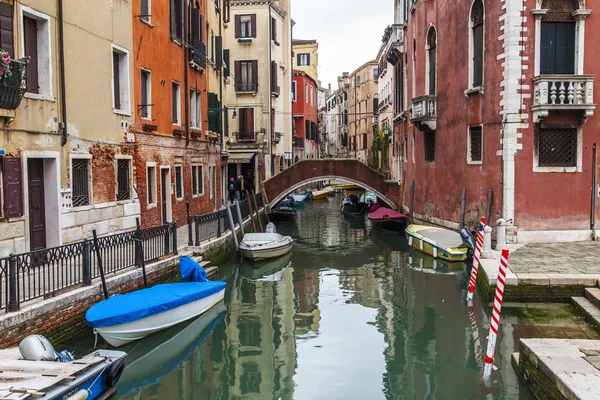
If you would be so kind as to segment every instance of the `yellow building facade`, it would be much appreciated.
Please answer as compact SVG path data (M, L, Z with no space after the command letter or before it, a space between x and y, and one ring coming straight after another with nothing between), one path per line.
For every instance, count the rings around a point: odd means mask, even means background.
M376 119L374 115L377 111L378 107L378 65L376 61L369 61L354 71L349 77L350 86L349 95L350 106L349 137L349 151L351 156L365 163L369 164L371 156L370 151L373 141L373 130L376 123Z
M308 40L294 39L292 43L294 69L299 70L307 74L317 82L319 81L318 76L318 42L315 40Z

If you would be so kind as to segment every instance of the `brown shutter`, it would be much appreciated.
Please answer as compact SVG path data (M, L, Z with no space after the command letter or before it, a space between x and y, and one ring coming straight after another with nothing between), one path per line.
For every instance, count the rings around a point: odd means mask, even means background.
M141 73L141 99L142 101L141 116L145 118L148 117L148 106L147 85L149 76L146 72L142 70Z
M277 85L277 63L274 61L272 61L271 64L271 84L274 89Z
M239 85L242 83L241 80L241 62L239 61L235 61L234 64L234 72L235 76L234 77L235 81L235 85Z
M201 40L200 39L200 11L198 8L194 8L192 9L191 10L191 16L190 33L192 45L197 45L197 41Z
M113 72L114 80L113 78L114 84L114 105L115 109L121 109L120 98L120 90L119 67L119 54L113 51Z
M4 171L3 175L4 197L5 202L4 207L4 213L5 217L19 217L23 215L23 202L22 198L23 194L22 187L22 166L20 158L8 157L4 159Z
M258 61L256 60L252 60L252 84L254 84L255 85L254 90L258 90Z
M257 31L256 18L256 14L252 14L251 17L251 32L252 30L250 37L255 38L257 37Z
M225 65L224 73L224 77L227 78L230 76L231 65L230 64L230 51L229 49L225 49L223 52L223 56Z
M31 18L23 17L23 22L25 55L31 57L30 63L26 66L26 74L27 92L32 93L39 93L38 70L38 57L37 34L37 22Z
M239 15L235 15L235 38L240 38L241 32L241 16Z
M247 114L245 115L247 116L246 121L246 132L254 132L254 108L249 108L247 109L246 110Z
M175 37L176 35L176 19L177 21L176 12L177 0L170 0L170 31L171 37Z
M14 52L13 31L13 9L12 5L0 1L0 48L6 51L13 57L15 56Z

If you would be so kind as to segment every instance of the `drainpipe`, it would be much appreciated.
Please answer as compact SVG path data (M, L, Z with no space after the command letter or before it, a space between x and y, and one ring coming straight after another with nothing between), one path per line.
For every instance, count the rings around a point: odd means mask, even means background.
M228 109L223 104L223 64L221 64L218 69L219 83L219 96L220 108L219 112L220 124L220 149L218 162L221 167L224 144L225 146L224 118L228 118ZM221 52L223 53L224 49L222 44L223 44L222 28L224 21L224 17L226 12L225 7L229 5L223 4L221 12L219 16L219 35L221 38ZM214 203L214 209L217 209L217 200L215 195L213 199ZM216 175L213 184L216 185ZM219 168L221 176L222 176L221 168ZM221 60L223 60L223 54L221 56ZM241 223L242 229L243 231L243 223ZM220 197L224 197L222 193ZM218 181L221 182L221 177ZM216 192L215 188L212 189Z
M273 0L269 0L269 19L268 23L269 27L268 42L269 65L268 63L269 71L269 83L268 87L269 105L269 113L268 130L269 134L267 140L270 158L269 164L268 169L269 168L271 172L269 176L272 176L274 172L272 168L273 163L272 156L273 158L272 145L272 138L273 134L272 129L273 124L272 121L273 119L271 86L273 82L272 81L271 71L272 57L271 45L272 35L272 24L271 20L272 16L271 12L272 10Z
M188 147L190 142L189 119L189 51L190 47L189 42L189 31L188 10L191 3L187 3L184 8L184 14L183 19L185 23L183 35L184 35L183 41L184 57L184 94L185 116L185 134L186 142L185 146Z
M58 0L59 36L59 40L60 62L59 66L60 72L60 78L61 82L60 87L61 95L60 93L61 101L61 117L63 126L61 133L61 146L66 146L68 139L67 122L66 93L65 70L64 43L64 27L63 4L63 0Z

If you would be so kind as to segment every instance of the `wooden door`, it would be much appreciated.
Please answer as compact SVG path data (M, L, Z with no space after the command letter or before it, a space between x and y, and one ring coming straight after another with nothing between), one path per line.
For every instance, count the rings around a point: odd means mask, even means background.
M44 186L43 159L28 159L28 187L29 209L30 246L32 251L46 248L46 228L45 207Z

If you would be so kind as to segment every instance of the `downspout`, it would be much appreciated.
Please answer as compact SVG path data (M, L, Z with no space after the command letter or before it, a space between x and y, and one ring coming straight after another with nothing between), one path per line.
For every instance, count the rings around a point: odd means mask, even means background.
M63 0L58 0L59 36L60 66L59 64L60 72L60 78L61 82L60 87L61 95L60 93L61 101L61 117L63 126L61 132L61 146L65 146L68 140L67 119L66 93L65 70L64 43L64 27L63 4Z
M185 116L185 136L186 142L185 146L188 147L190 142L189 119L189 51L190 47L189 42L189 31L188 10L191 4L192 3L185 4L183 19L185 23L184 32L184 47L183 45L184 53L184 94Z
M271 12L272 10L273 0L269 0L269 18L268 22L269 30L268 38L269 70L269 83L267 92L269 97L269 111L268 132L269 132L267 140L270 158L269 159L269 168L271 172L268 177L272 176L274 171L272 167L274 163L272 159L273 155L272 150L272 138L273 134L272 129L273 124L272 97L271 91L272 81L272 53L271 49L272 45L271 41L272 39L272 16Z
M225 135L224 128L224 118L228 118L228 110L223 104L223 63L218 67L219 85L219 98L220 106L221 110L219 111L220 125L220 134L221 140L220 153L222 156L225 142L224 135ZM219 17L219 35L221 38L221 44L223 43L222 30L222 26L224 22L225 11L224 9L225 5L223 5L223 10L220 12L222 13ZM221 52L224 52L223 45L221 45ZM223 60L223 55L221 55L221 60Z

